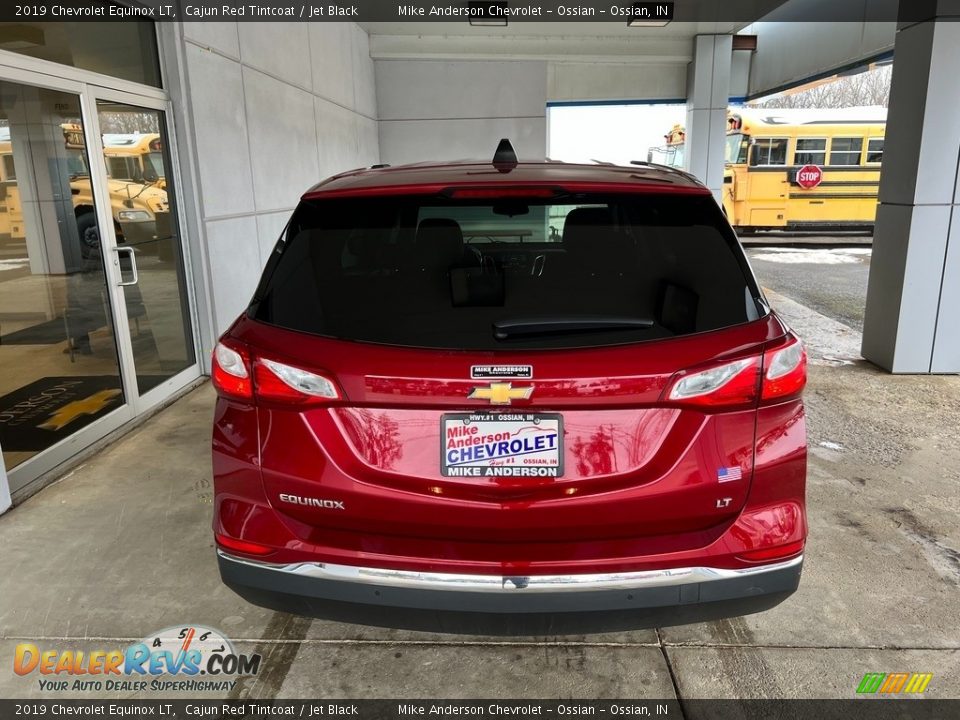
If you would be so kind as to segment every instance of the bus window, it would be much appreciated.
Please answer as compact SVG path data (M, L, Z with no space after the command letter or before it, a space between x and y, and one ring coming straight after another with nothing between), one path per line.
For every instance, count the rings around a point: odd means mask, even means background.
M14 163L14 159L12 154L5 154L2 156L3 162L3 175L2 179L5 181L16 181L16 173Z
M869 164L878 164L882 162L882 158L884 145L884 138L870 138L868 141L867 155L866 162Z
M836 165L853 166L861 164L861 155L863 144L863 138L834 138L831 145L830 160L829 165Z
M749 147L748 140L742 133L734 133L727 135L726 162L733 164L746 164Z
M106 157L108 174L111 178L118 179L131 179L127 164L124 158L118 157Z
M786 165L788 138L764 138L756 140L752 150L750 161L750 166L782 165Z
M151 174L156 178L163 177L164 171L162 155L159 151L152 151L143 155L144 174L147 176Z
M826 158L826 138L798 138L796 142L796 149L794 159L794 164L799 166L806 165L824 165Z

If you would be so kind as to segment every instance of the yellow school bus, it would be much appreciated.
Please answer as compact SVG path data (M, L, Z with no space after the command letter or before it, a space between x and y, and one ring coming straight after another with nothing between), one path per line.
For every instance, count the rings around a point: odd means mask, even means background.
M19 241L25 238L24 224L10 139L9 128L4 127L0 129L0 240L10 239Z
M136 244L150 243L169 234L169 212L167 192L158 186L162 178L159 173L153 173L150 179L128 177L128 172L120 172L120 177L115 176L112 171L121 167L113 167L107 154L105 137L105 153L107 164L109 197L115 230L119 243ZM70 182L74 208L78 218L85 213L92 213L94 207L89 172L87 167L82 128L78 124L66 123L61 125L71 174Z
M107 184L115 231L120 243L149 244L169 235L169 206L162 175L162 159L159 154L159 136L139 136L145 139L139 144L148 151L142 154L158 153L155 159L142 160L161 170L152 172L140 172L135 179L128 170L133 154L127 152L127 145L119 154L111 157L105 147L105 154L109 175ZM22 241L26 235L21 194L18 184L9 127L0 127L0 241ZM83 132L81 126L75 123L63 123L64 160L69 177L71 199L77 219L94 213L93 193L86 158ZM144 250L150 252L153 248L148 245Z
M135 133L127 134L109 133L103 135L103 144L108 173L114 179L122 179L150 183L161 190L165 188L164 168L160 135L156 133Z
M886 113L885 108L853 108L837 110L782 110L739 108L729 112L723 198L723 209L732 225L742 232L777 229L796 230L872 229L875 218L884 140ZM682 127L676 126L665 136L666 146L650 150L649 159L682 168L685 137Z

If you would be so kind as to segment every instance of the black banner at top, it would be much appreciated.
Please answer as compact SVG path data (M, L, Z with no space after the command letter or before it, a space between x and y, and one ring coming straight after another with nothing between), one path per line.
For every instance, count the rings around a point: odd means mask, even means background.
M255 21L356 22L433 22L462 23L466 26L502 28L529 22L551 23L574 22L614 23L632 27L658 27L681 22L743 24L758 21L797 22L918 22L931 19L955 20L960 9L941 10L950 4L935 0L887 0L788 3L783 0L679 0L675 1L587 0L578 3L555 0L377 0L191 0L40 0L30 1L6 0L0 4L0 22L117 21L136 19L169 22ZM717 25L716 32L731 32L734 28Z
M876 699L842 700L772 700L582 699L552 700L530 699L382 699L222 700L177 698L158 700L61 700L50 698L0 701L0 718L32 720L61 720L65 717L80 718L157 718L163 720L202 720L300 718L307 720L326 720L330 718L357 718L361 720L403 720L409 718L457 719L462 718L546 720L568 717L621 718L655 720L944 720L958 717L960 701L921 699L910 700Z

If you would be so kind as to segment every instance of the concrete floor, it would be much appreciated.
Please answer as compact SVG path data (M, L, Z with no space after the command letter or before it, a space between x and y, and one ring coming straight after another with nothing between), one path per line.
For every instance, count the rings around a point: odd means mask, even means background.
M0 656L7 668L16 642L27 639L51 648L111 649L173 624L199 623L222 629L243 650L263 654L263 673L234 687L234 697L631 697L636 698L851 697L864 672L932 672L927 697L960 697L960 446L960 378L889 376L855 359L856 331L772 292L771 298L811 346L810 382L807 393L810 438L809 509L811 533L800 591L782 605L763 614L698 625L580 637L475 638L386 630L289 616L250 606L220 585L210 528L209 428L213 396L209 385L196 390L58 482L0 518ZM24 678L0 671L0 696L40 697L36 675ZM849 345L839 361L837 343Z

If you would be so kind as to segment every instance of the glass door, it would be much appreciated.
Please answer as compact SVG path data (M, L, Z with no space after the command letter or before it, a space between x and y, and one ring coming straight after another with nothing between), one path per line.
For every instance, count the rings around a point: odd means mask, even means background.
M99 146L96 153L102 174L102 193L109 201L111 228L111 260L118 271L123 311L117 330L125 340L120 344L136 386L130 389L139 410L144 397L192 368L196 371L195 345L179 227L176 213L175 190L165 113L162 109L127 103L101 97L95 103Z
M14 492L27 481L16 470L26 462L84 434L95 439L131 417L121 371L121 354L114 322L104 228L98 219L97 206L102 203L101 190L91 177L80 85L69 91L0 79L0 369L0 445Z
M89 445L165 399L200 376L183 248L176 209L176 176L167 121L167 99L159 92L131 93L8 67L0 67L0 446L11 492L15 495Z

